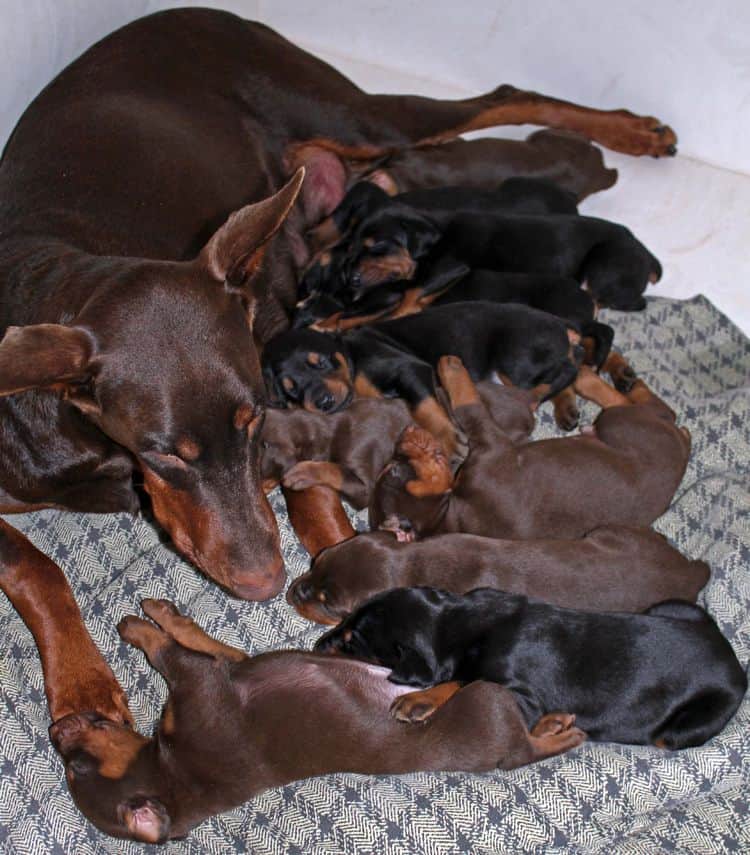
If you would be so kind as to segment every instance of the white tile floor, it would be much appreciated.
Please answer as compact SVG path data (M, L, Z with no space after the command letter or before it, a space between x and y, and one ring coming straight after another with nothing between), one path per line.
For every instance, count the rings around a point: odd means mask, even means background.
M581 212L626 224L662 261L664 272L662 280L647 293L684 299L702 292L750 336L750 175L732 172L681 156L671 159L634 158L606 152L607 164L619 169L619 181L614 187L585 201ZM409 92L438 97L465 97L476 93L373 65L362 63L306 43L306 48L327 60L364 89L373 92ZM524 136L529 129L493 130L497 136Z

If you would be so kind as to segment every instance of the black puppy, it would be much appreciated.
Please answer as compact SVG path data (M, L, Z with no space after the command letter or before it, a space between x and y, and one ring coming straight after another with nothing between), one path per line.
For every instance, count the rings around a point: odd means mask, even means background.
M449 222L459 214L517 214L536 215L557 214L576 215L577 211L576 196L547 180L520 177L508 179L495 188L483 190L471 187L451 186L410 191L393 197L372 182L362 181L354 185L331 215L306 236L310 250L319 254L301 279L298 296L302 300L316 294L335 296L357 285L352 282L347 268L350 251L348 232L355 232L360 223L376 215L411 223L409 232L413 237L412 253L421 255L423 241L435 242Z
M536 216L462 213L455 216L439 231L422 218L391 214L387 208L380 208L360 223L349 242L348 258L340 266L347 274L354 290L362 293L385 283L405 278L414 279L421 263L444 258L443 265L461 261L473 269L484 268L507 272L543 273L571 277L584 284L599 304L625 310L639 310L645 307L643 292L648 284L658 281L662 273L659 261L623 226L596 218L565 215Z
M557 317L519 305L502 305L479 302L457 304L428 310L412 317L379 323L340 335L329 335L309 330L291 330L271 340L263 352L263 368L271 405L299 404L310 410L333 413L347 406L354 395L404 398L417 422L442 441L450 456L456 452L456 428L437 399L433 369L444 354L459 355L473 379L489 379L494 371L508 379L512 385L538 390L538 401L555 395L575 380L583 351L576 342L579 336Z
M439 306L451 303L479 301L522 304L560 317L581 331L582 337L592 339L592 353L587 362L600 368L610 351L614 335L612 327L595 320L596 306L590 294L574 278L545 274L503 273L490 270L471 270L460 262L452 271L445 269L439 274L443 277L442 285L436 290L432 286L439 271L432 270L432 278L388 283L369 292L361 299L346 302L344 290L337 297L326 294L311 297L299 307L294 320L294 328L312 327L319 330L342 331L395 312L400 316L419 313L425 306L425 296L437 290L431 305ZM419 295L408 304L407 299L416 284Z
M529 724L552 710L569 710L592 740L655 745L673 750L701 744L719 732L734 714L747 689L747 678L731 647L707 613L698 606L675 600L660 603L637 615L617 612L597 613L566 609L488 588L479 588L462 596L426 587L394 589L373 598L316 643L316 651L341 653L391 668L391 682L424 688L452 681L462 683L480 679L500 683L512 691ZM451 686L434 691L418 692L391 707L396 716L409 720L426 717L451 694Z

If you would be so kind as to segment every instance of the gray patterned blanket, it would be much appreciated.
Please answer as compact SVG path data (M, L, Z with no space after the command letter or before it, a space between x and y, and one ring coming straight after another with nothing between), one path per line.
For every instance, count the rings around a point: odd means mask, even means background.
M730 726L703 747L672 753L608 744L586 744L570 754L510 772L486 774L415 774L399 777L336 775L299 782L264 794L239 809L206 822L183 841L167 844L165 852L315 855L322 853L575 853L713 853L750 852L750 699L746 699ZM657 527L688 555L709 562L713 576L702 598L746 666L750 649L750 342L702 296L685 302L653 298L644 314L607 313L617 332L617 343L647 382L670 403L693 436L693 452L684 483ZM9 519L66 570L90 631L128 693L140 730L149 733L165 699L165 685L140 653L120 642L114 626L125 613L137 613L143 597L167 597L222 640L253 653L284 647L309 648L322 630L299 617L281 596L266 604L233 601L162 544L155 529L139 518L42 512ZM151 848L104 837L81 817L66 791L62 764L47 739L48 717L39 660L32 638L6 599L0 597L0 849L13 853L139 853ZM281 495L273 495L289 575L293 578L307 569L308 559L289 528ZM542 412L536 437L556 433L550 412ZM596 410L585 407L585 420L592 421Z

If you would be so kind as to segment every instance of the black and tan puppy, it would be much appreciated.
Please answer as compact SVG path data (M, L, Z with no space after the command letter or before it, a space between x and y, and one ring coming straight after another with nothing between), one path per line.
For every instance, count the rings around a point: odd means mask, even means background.
M460 596L433 588L399 588L374 597L317 642L315 651L340 653L392 669L389 679L397 684L428 689L424 693L398 698L392 709L400 719L425 718L452 690L438 684L454 683L453 688L478 679L494 681L512 690L529 726L551 711L566 709L575 714L577 722L593 740L655 745L673 750L702 744L725 727L741 702L747 687L747 678L730 645L708 614L697 605L671 600L653 606L641 614L565 609L522 596L482 587ZM427 688L438 686L438 698Z
M485 770L516 767L574 748L586 738L569 715L557 714L545 718L530 732L511 693L492 683L477 683L462 690L424 726L414 727L397 722L387 713L392 702L409 690L388 681L385 669L348 659L289 650L251 657L210 637L166 600L145 600L142 607L154 624L129 615L117 627L123 639L144 651L150 663L166 678L170 693L155 734L150 740L129 728L89 714L70 714L51 725L50 736L65 760L68 785L79 808L98 828L111 835L157 844L184 835L207 817L233 808L269 788L327 773L396 774L424 770Z
M351 242L357 243L356 233L360 223L386 217L389 222L401 220L408 225L409 253L415 258L423 257L425 246L438 240L445 227L460 214L473 214L483 216L492 214L535 215L559 214L577 215L577 208L575 195L548 181L523 178L511 178L492 189L457 186L447 186L409 192L392 197L372 182L359 182L352 187L331 215L306 236L310 249L317 254L303 276L299 286L300 309L313 297L336 297L345 301L357 301L369 289L365 281L355 281L351 273ZM429 281L433 276L422 268L421 279ZM370 247L373 254L380 253L380 247L374 244ZM455 267L454 262L442 266Z
M355 398L349 407L329 415L296 407L267 410L261 434L261 474L266 491L281 483L288 490L302 490L315 486L326 486L335 490L357 509L367 507L377 477L392 457L394 445L405 428L412 423L411 413L403 400L394 399ZM476 386L493 422L511 442L520 443L529 437L535 425L534 409L537 403L532 393L486 381Z
M614 524L648 526L667 509L686 468L690 447L689 432L676 426L674 413L638 379L626 396L614 390L584 366L574 387L587 398L607 394L598 401L604 408L588 432L574 437L546 439L515 447L492 424L468 374L457 358L448 356L440 361L439 376L450 398L454 416L468 439L470 452L455 479L451 478L443 450L429 433L416 427L407 429L394 458L378 479L370 506L370 527L423 537L435 533L459 532L511 539L579 538L597 526Z
M352 299L344 288L335 296L325 293L311 296L297 307L294 322L295 328L311 327L320 331L344 331L374 320L417 314L429 305L437 306L460 302L488 301L502 304L515 303L543 311L561 318L580 330L582 337L591 339L591 363L599 368L609 354L614 336L614 328L595 320L596 305L590 294L573 278L547 274L504 273L490 270L473 270L458 262L451 266L430 268L424 279L421 274L414 280L402 280L382 285L370 291L361 299Z
M439 231L423 217L392 214L384 206L362 221L350 237L346 269L353 288L363 292L391 281L415 278L419 264L430 258L432 263L443 256L463 262L472 268L482 268L508 272L542 273L573 277L586 286L599 305L625 310L639 310L645 307L644 292L648 284L658 281L661 276L661 265L651 252L623 226L596 218L564 215L536 216L491 214L458 214Z
M439 438L451 456L457 448L455 425L437 401L433 369L444 354L458 354L475 380L488 378L495 372L515 386L537 390L542 401L573 383L584 351L572 343L581 337L556 317L519 305L504 305L476 302L431 309L414 316L356 329L342 335L328 335L309 330L292 330L271 340L263 353L264 372L271 402L282 406L288 403L299 404L309 410L332 413L347 407L356 393L361 396L403 397L411 409L414 420Z
M414 189L394 196L370 181L360 181L353 185L331 215L306 234L306 239L311 252L318 252L339 241L343 236L376 210L387 207L391 213L407 212L424 216L436 226L443 226L459 213L508 213L537 215L542 214L577 214L577 200L575 195L548 180L522 177L511 177L494 186L489 184L478 187L455 184L447 184L437 187Z
M481 586L539 598L558 606L599 611L638 612L665 599L679 599L692 602L709 579L709 569L705 562L688 560L661 535L648 528L611 525L595 529L580 539L499 540L467 534L442 534L415 542L398 541L386 532L364 533L323 551L316 557L309 572L296 579L287 591L287 600L305 617L324 624L336 624L372 596L392 588L431 585L460 595Z

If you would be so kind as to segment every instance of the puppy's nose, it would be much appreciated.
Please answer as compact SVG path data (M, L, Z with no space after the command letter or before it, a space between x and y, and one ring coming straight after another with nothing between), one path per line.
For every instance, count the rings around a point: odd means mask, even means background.
M308 579L300 577L289 587L287 599L293 606L295 603L302 604L311 599L312 587Z
M330 392L326 391L315 400L315 407L322 412L328 412L335 406L335 400L333 396Z

